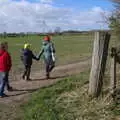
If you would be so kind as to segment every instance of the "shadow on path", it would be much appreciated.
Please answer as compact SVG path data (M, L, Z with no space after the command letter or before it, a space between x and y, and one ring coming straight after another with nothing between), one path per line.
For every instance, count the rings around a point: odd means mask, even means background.
M29 81L27 82L34 81L38 81L49 80L53 80L65 78L69 77L69 75L61 75L63 76L58 76L50 77L49 79L43 78L32 79Z

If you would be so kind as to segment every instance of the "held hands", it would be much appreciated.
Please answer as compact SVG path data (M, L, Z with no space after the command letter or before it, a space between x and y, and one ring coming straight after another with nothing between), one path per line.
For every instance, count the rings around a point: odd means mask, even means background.
M37 61L39 61L41 56L39 55L37 55L36 58Z
M40 57L38 56L36 56L36 60L39 61L40 59Z

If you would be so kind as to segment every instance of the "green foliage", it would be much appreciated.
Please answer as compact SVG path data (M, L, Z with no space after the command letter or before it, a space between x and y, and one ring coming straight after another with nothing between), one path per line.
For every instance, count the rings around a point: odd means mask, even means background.
M118 16L112 16L108 19L110 20L110 25L109 25L112 30L120 37L119 34L120 36L120 18L119 20Z
M114 2L115 8L112 15L109 19L110 25L109 24L110 27L115 33L118 37L118 40L120 40L120 1L118 0L112 0L113 4Z

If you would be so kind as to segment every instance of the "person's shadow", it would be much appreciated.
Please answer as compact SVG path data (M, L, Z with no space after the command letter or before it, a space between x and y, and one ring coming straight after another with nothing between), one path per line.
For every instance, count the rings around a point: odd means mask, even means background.
M41 88L36 88L34 89L14 89L10 92L18 92L20 93L15 93L14 95L10 95L7 97L16 96L17 96L25 94L32 93L40 89Z
M43 87L45 86L33 89L15 89L11 90L14 92L18 92L20 93L16 93L12 95L7 96L9 97L14 96L24 95L25 94L32 93L40 89L41 88L45 88ZM36 79L32 79L28 82L30 82L33 81L31 82L36 81L49 80L55 80L59 79L68 78L70 76L67 75L63 75L65 76L56 76L52 77L49 79L44 78Z
M62 76L57 76L51 77L48 79L44 78L32 79L29 81L37 81L48 80L52 80L61 79L69 77L68 75L64 75Z

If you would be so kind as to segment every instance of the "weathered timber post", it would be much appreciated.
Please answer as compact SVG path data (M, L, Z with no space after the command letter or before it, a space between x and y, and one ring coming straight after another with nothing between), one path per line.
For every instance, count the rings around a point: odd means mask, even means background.
M110 76L110 81L111 79L110 84L110 91L112 95L115 93L116 87L116 61L117 63L116 59L117 55L116 50L116 48L111 48L111 63Z
M95 32L94 48L93 49L92 64L90 75L89 82L89 91L88 91L90 96L93 97L98 97L100 95L103 83L103 78L105 70L106 64L108 53L109 42L110 38L110 34L105 32Z

